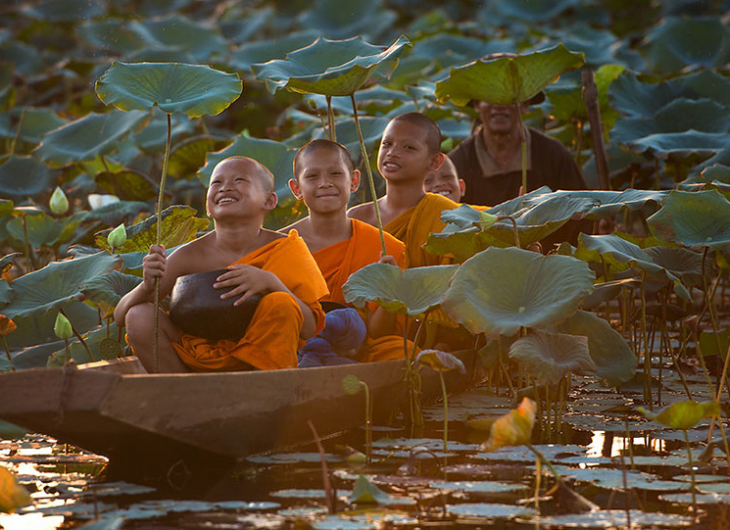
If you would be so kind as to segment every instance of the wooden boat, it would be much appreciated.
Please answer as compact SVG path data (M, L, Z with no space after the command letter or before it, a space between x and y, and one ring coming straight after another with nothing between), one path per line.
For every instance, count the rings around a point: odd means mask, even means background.
M386 422L394 404L403 402L405 362L396 361L315 368L227 373L183 374L148 374L134 357L114 362L52 369L40 368L0 374L0 418L33 431L49 435L59 440L108 457L120 467L129 463L152 462L164 466L187 459L229 462L254 454L281 449L314 440L307 420L313 423L320 437L328 437L364 423L364 394L347 395L342 388L342 379L353 374L369 386L374 405L374 419ZM462 352L460 356L467 366L467 375L451 372L445 373L450 391L462 390L470 382L477 356L472 352ZM431 368L422 368L423 396L440 396L438 376Z

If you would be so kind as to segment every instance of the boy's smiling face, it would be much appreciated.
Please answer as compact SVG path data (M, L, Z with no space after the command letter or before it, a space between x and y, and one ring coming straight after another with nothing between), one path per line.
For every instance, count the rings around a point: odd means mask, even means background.
M424 191L443 195L456 202L459 203L465 191L465 181L458 178L457 170L452 161L446 156L443 163L439 169L431 171L428 173L424 182Z
M441 153L431 153L428 148L427 141L427 132L417 125L404 120L390 122L384 131L378 155L378 168L382 176L387 180L397 181L414 180L422 181L428 171L437 169L441 162Z
M208 189L206 203L208 214L214 219L230 216L237 216L268 211L274 209L277 203L277 196L270 187L265 185L263 170L255 161L243 158L222 160L214 169Z
M351 172L338 148L319 147L303 153L297 166L298 174L289 183L290 188L295 196L303 200L311 212L318 213L330 213L346 209L351 193L359 188L360 174L357 170Z

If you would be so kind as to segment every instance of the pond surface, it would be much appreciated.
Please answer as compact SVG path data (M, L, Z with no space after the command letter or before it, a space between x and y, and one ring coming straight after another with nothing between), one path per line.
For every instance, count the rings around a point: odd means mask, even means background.
M493 388L478 388L449 399L449 442L443 451L443 404L424 409L425 428L419 434L381 425L373 434L373 465L364 466L364 430L324 443L336 514L328 514L320 457L314 445L295 452L252 457L243 465L202 475L179 465L165 477L146 485L123 482L107 472L107 460L35 434L0 442L0 461L18 475L20 482L32 492L33 504L12 515L0 515L0 526L7 529L108 528L203 529L284 528L348 529L437 527L544 528L662 528L695 527L720 530L730 523L730 477L718 427L714 428L710 444L708 421L689 431L695 469L697 514L693 516L690 473L683 434L647 420L633 410L642 397L642 382L624 385L619 393L590 379L573 377L571 394L562 415L544 413L532 439L570 487L601 509L581 514L568 492L552 490L557 482L545 466L536 466L535 454L524 447L505 447L488 454L479 447L487 437L488 420L506 413L514 404L504 388L498 396ZM662 370L663 402L685 400L684 386L673 371ZM698 402L710 398L702 376L690 373L684 379Z

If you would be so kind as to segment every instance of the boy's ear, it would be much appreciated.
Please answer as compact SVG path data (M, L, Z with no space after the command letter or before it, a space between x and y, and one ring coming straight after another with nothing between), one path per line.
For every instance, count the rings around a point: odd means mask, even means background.
M273 191L271 191L264 204L264 209L268 211L275 209L278 203L278 198L277 194Z
M350 189L352 193L358 190L360 185L361 179L361 175L360 171L356 169L352 172L351 177L351 185Z
M302 193L297 181L291 178L288 182L289 187L293 195L298 199L302 199Z
M431 162L429 166L429 171L435 171L439 169L442 165L445 159L445 155L440 152L432 156Z

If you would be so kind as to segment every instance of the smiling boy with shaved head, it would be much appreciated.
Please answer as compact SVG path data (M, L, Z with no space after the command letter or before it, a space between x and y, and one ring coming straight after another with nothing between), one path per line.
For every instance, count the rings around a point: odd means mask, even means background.
M160 300L170 293L177 278L184 275L219 269L229 269L217 278L214 287L222 290L221 299L235 298L238 305L257 293L263 296L243 337L238 342L224 339L214 341L182 333L172 322L166 312L159 310L159 367L161 372L212 371L233 371L253 368L272 369L297 367L297 343L318 333L324 327L324 314L318 301L327 295L326 285L304 241L293 230L288 236L262 228L265 215L276 207L278 199L274 190L274 178L270 171L255 160L244 157L230 157L218 163L212 174L207 195L207 209L215 224L214 230L179 248L168 258L163 246L152 246L144 261L143 282L122 298L114 313L117 325L126 326L129 344L148 370L152 364L153 323L154 317L153 297L155 279L160 279Z

